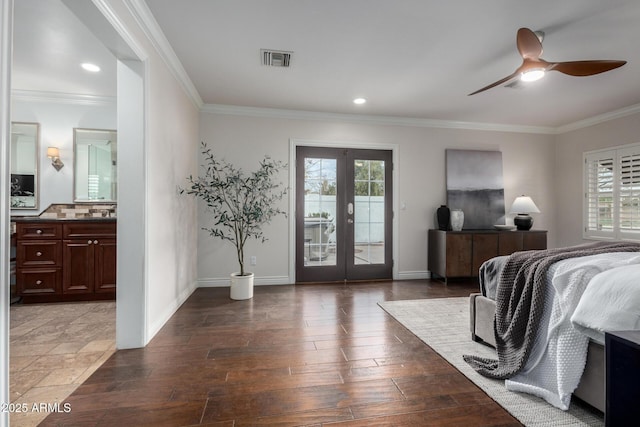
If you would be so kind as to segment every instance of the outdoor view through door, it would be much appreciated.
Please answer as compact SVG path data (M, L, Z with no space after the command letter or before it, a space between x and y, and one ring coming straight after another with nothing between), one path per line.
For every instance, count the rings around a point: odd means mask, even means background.
M344 149L298 146L296 154L296 282L313 282L392 279L392 152L386 150Z

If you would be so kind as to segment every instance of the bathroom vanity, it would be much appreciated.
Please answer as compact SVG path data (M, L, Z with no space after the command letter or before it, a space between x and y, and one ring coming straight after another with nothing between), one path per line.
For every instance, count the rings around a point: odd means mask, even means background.
M16 290L23 303L100 300L115 299L116 285L116 218L109 217L99 218L59 218L23 217L14 219L16 226Z

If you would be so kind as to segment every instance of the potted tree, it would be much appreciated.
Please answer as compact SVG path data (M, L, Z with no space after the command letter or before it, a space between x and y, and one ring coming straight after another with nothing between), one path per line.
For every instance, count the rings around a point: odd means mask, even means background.
M253 297L253 282L254 274L245 271L244 250L246 242L250 239L256 239L262 242L267 241L261 228L278 215L287 215L276 205L283 198L287 190L281 182L275 183L276 176L286 165L267 156L259 163L259 167L256 171L246 174L242 170L223 160L217 159L209 147L203 142L200 149L206 161L202 166L203 173L199 177L188 176L189 187L179 192L195 196L206 203L213 224L210 228L202 227L213 237L231 242L235 247L240 271L231 274L231 288L230 295L232 299L248 299Z

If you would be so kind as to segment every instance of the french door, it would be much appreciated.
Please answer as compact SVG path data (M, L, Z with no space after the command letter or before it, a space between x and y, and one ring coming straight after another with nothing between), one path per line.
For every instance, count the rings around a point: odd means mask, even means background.
M392 279L392 151L386 150L348 149L298 146L296 154L296 282L319 282Z

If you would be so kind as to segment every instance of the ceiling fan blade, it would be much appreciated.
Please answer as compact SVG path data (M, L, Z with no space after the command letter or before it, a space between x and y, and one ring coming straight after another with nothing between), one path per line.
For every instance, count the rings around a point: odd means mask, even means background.
M467 95L470 96L479 93L499 85L508 81L514 78L518 73L516 72L504 78L493 83L478 90Z
M531 30L527 28L520 28L517 33L517 48L520 54L523 58L538 59L542 53L543 49L540 40L536 34Z
M589 60L587 61L575 61L555 63L551 65L550 70L554 70L572 76L589 76L609 71L622 66L626 64L626 61L612 60Z

